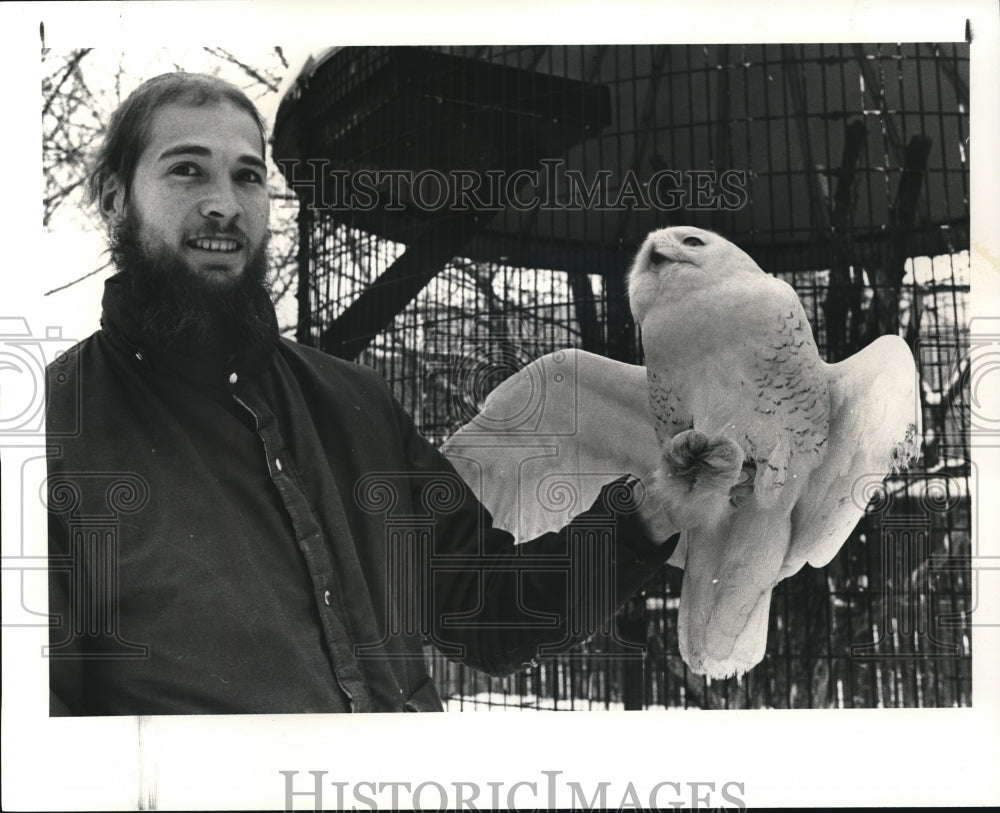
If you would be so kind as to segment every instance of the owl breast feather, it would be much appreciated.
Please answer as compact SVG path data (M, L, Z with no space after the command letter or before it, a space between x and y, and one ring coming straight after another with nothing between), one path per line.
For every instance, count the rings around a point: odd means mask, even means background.
M758 491L783 487L791 475L807 474L825 455L829 421L829 390L826 366L819 357L802 305L794 298L756 298L751 307L731 312L728 319L698 332L690 320L653 323L644 332L650 390L650 406L661 444L678 432L692 427L709 435L724 435L737 442L758 467Z

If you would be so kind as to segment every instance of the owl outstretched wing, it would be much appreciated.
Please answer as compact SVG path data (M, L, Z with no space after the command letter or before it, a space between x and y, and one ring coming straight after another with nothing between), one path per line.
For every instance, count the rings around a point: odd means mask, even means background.
M519 543L564 526L571 518L590 507L604 485L625 474L646 476L660 465L660 449L649 414L646 368L616 361L575 348L544 355L506 380L487 397L479 414L448 439L442 450L493 516L494 524L512 533Z
M916 395L917 376L913 357L904 340L897 336L883 336L858 353L839 363L827 366L830 385L830 420L828 450L824 460L812 472L793 509L791 545L782 568L782 578L795 572L805 563L818 567L824 566L835 556L864 512L872 486L877 486L887 474L906 466L917 453L917 425L919 410Z

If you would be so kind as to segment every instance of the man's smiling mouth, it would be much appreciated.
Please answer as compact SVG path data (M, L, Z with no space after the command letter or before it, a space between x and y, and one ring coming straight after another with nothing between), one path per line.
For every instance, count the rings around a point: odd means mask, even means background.
M224 238L196 238L186 242L190 247L207 251L222 252L234 252L240 250L240 244L235 240Z

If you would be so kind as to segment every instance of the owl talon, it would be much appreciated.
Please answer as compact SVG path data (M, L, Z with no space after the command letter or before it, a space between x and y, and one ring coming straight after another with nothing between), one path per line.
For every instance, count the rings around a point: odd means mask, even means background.
M732 506L737 509L741 508L752 500L754 492L754 486L756 475L756 465L753 460L746 460L742 465L737 483L730 489L729 496L729 501Z

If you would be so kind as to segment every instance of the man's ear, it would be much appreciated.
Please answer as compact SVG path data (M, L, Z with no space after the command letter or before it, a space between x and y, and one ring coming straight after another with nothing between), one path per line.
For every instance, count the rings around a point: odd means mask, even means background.
M125 188L117 174L112 172L107 178L102 185L99 200L99 208L101 216L107 226L116 225L125 215Z

